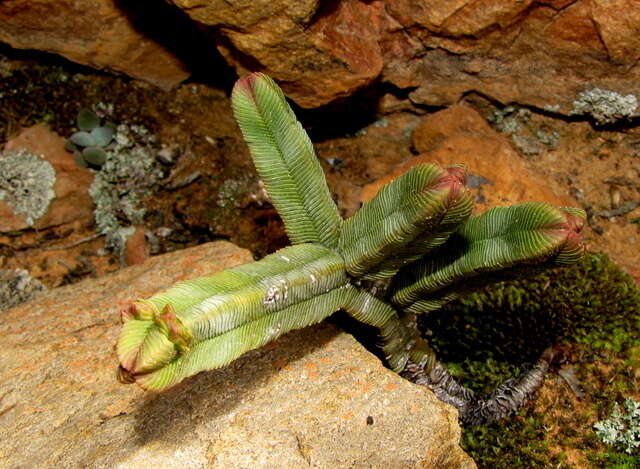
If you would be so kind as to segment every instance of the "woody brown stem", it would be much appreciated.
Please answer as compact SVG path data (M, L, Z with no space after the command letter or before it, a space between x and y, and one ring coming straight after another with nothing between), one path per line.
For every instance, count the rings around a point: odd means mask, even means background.
M553 358L553 350L549 347L541 356L531 369L518 379L509 379L497 387L488 398L484 399L478 397L475 392L459 384L441 363L436 362L430 367L414 363L408 363L401 376L415 383L429 387L436 395L442 401L452 405L459 410L459 420L462 425L467 426L490 425L513 415L531 399L542 384L546 373Z

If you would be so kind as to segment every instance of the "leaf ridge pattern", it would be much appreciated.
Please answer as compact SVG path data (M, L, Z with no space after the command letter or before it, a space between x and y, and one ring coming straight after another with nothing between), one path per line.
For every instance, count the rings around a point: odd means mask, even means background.
M553 257L570 258L582 252L583 246L572 237L575 232L571 225L581 212L568 212L543 203L526 203L510 207L496 207L478 216L473 217L463 224L438 251L400 273L396 291L391 300L408 311L419 312L412 304L418 302L431 302L434 307L440 307L447 298L433 298L434 294L462 279L489 272L510 268L517 264L534 264Z
M179 357L167 365L151 373L142 375L135 380L146 389L155 390L161 390L171 386L190 376L207 369L215 369L226 365L248 351L258 348L274 340L289 331L302 328L319 322L339 309L344 301L345 292L343 287L314 297L281 310L269 312L250 322L212 338L197 343L188 354Z
M287 232L292 243L317 242L329 247L336 247L338 234L342 220L326 184L323 171L316 157L311 141L287 103L281 90L267 75L253 74L237 82L232 94L232 103L234 114L250 149L254 163L272 201L284 221Z
M347 270L351 276L372 279L382 279L391 277L403 266L415 260L444 241L455 227L469 216L472 208L471 198L463 187L465 174L463 167L441 168L434 164L424 164L415 167L381 188L376 196L364 204L356 214L344 222L341 232L338 247L344 258Z

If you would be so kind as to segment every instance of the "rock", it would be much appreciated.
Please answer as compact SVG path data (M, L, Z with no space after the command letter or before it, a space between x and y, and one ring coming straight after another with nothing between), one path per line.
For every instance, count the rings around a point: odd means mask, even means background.
M606 49L610 59L616 64L634 64L640 57L640 38L637 33L637 29L640 22L640 13L637 8L628 8L629 4L624 0L598 0L591 3L591 16L597 28L599 35Z
M0 466L17 467L27 463L33 467L146 468L150 467L297 468L312 465L318 467L397 467L470 468L475 466L457 445L460 434L455 410L437 400L428 389L409 383L387 369L349 335L325 324L290 333L273 344L247 354L226 368L200 374L161 394L147 393L134 386L118 384L115 377L116 360L114 346L120 327L118 310L125 301L166 288L178 280L196 277L251 260L250 253L225 242L215 242L149 259L146 263L124 269L115 274L50 291L46 296L0 315L0 433L12 437L0 439Z
M44 0L36 2L25 0L8 0L0 3L0 40L18 49L33 49L56 53L72 61L95 68L118 72L152 83L165 89L170 88L187 78L189 74L184 64L165 48L140 32L117 0Z
M185 16L197 22L197 27L210 33L209 43L204 35L187 45L192 56L215 46L240 75L253 71L266 71L280 83L288 95L302 107L319 107L379 82L403 96L408 94L414 105L448 107L470 94L478 94L504 104L518 104L570 115L581 93L595 89L618 96L640 95L640 67L635 65L640 54L640 10L624 0L497 0L493 1L455 0L444 2L436 0L349 0L325 2L318 0L169 0L183 12L161 11L170 19L150 21L140 7L113 0L77 0L29 2L25 0L5 0L0 6L0 40L16 47L52 51L84 65L124 73L168 89L188 77L187 67L168 50L184 50L185 42L158 32L173 19L180 24ZM140 32L140 21L149 23L147 29L162 45ZM407 106L388 97L381 109Z
M479 113L469 106L458 104L424 117L412 133L412 144L414 149L421 153L432 151L439 146L448 138L456 134L463 133L482 133L489 134L493 133L488 123Z
M541 176L530 169L525 161L518 154L506 137L495 132L474 109L461 105L457 105L425 117L415 130L412 139L415 148L424 152L398 167L390 174L363 188L361 196L363 202L373 197L382 185L394 179L415 165L432 162L445 166L460 163L465 164L470 174L467 184L471 189L480 208L484 209L497 205L507 205L531 201L545 202L562 206L570 205L575 206L577 202Z
M42 229L81 220L90 220L93 216L93 204L88 190L94 178L90 170L77 167L71 154L65 150L65 140L42 125L37 125L24 129L19 134L8 141L5 146L5 151L24 151L33 155L42 155L44 160L52 166L55 173L55 182L53 186L54 196L44 214L36 219L33 226L38 229ZM0 232L20 230L31 227L29 221L25 215L13 212L12 206L0 200Z
M142 226L137 226L132 235L127 238L124 253L124 258L126 265L130 266L145 263L143 262L149 258L149 247L146 238L146 229Z
M175 5L183 9L193 20L212 28L219 37L218 46L224 57L242 74L252 71L263 70L280 82L287 95L302 107L317 107L341 97L348 96L360 88L373 82L382 70L382 55L379 43L379 37L383 26L384 6L380 0L365 3L355 0L345 0L341 2L331 2L322 7L320 0L244 0L231 3L224 0L171 0Z
M409 95L415 104L446 107L456 103L468 93L478 93L505 104L515 103L570 114L579 93L594 88L615 92L619 95L640 94L640 68L635 66L639 54L637 30L640 26L640 10L621 0L552 0L543 2L500 0L489 2L469 0L416 2L412 0L386 0L388 14L408 32L404 37L396 35L395 54L386 54L383 79L401 88L417 88Z
M420 121L420 117L407 113L397 113L377 120L358 131L356 135L345 138L336 138L317 143L315 147L319 160L326 162L325 173L329 187L337 202L343 217L352 216L361 205L360 193L362 186L388 174L398 165L412 158L409 146L411 132Z

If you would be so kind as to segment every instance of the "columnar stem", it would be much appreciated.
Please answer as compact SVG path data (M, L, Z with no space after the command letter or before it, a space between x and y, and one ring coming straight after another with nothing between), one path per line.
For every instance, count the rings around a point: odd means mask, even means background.
M530 370L518 379L509 379L497 387L487 399L480 398L471 390L457 383L444 366L438 362L430 367L414 363L408 363L402 375L414 383L427 386L434 392L439 399L456 407L459 411L459 417L460 423L466 426L488 425L499 421L514 414L531 399L542 384L545 376L553 357L552 349L547 349Z

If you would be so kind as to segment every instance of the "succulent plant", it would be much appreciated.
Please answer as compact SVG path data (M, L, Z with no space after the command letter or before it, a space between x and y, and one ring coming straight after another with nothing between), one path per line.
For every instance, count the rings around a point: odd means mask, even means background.
M111 124L100 126L100 119L94 112L86 108L82 108L79 112L76 118L76 123L79 131L72 134L66 143L67 150L73 152L76 163L81 167L92 167L99 168L105 163L107 155L105 149L112 141L114 137L115 126Z
M471 216L473 201L465 186L465 168L459 165L443 168L433 164L418 165L385 186L352 217L343 221L331 196L309 138L297 120L277 85L264 74L253 74L237 82L232 95L233 110L258 171L293 244L260 260L198 279L183 282L163 292L130 303L122 312L123 327L116 348L120 364L119 375L122 382L136 382L147 390L164 390L199 372L224 366L248 351L264 345L291 330L315 324L340 309L380 331L380 345L391 369L429 387L443 400L458 407L462 423L489 423L512 413L527 400L541 382L551 358L546 352L536 365L518 381L505 383L485 400L456 383L415 328L415 315L431 311L493 279L491 273L526 275L533 268L573 263L583 255L584 246L578 234L586 217L580 209L558 208L540 202L495 208L479 216Z

